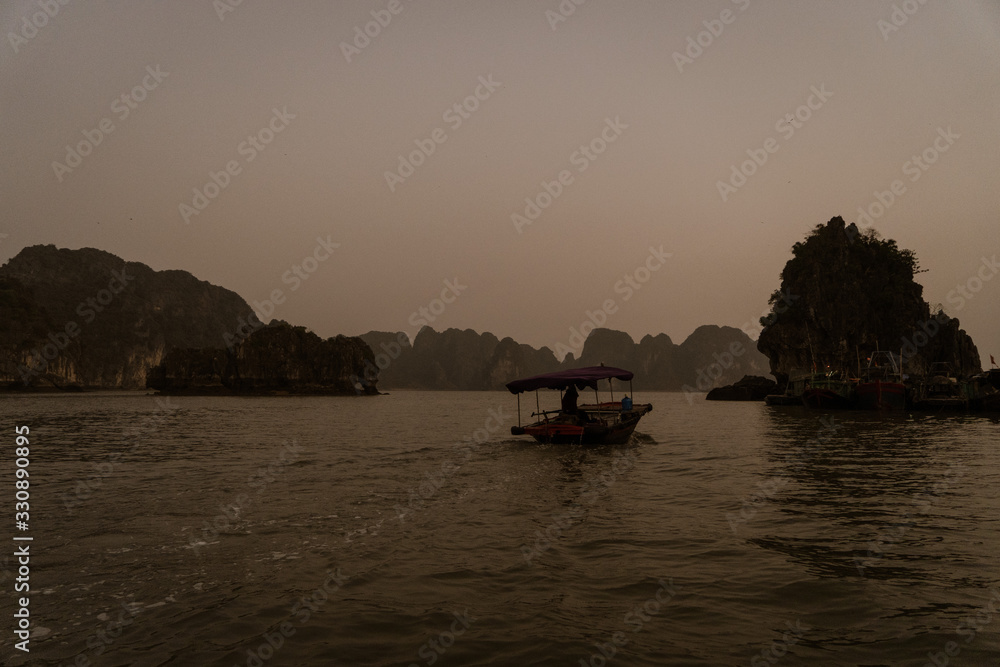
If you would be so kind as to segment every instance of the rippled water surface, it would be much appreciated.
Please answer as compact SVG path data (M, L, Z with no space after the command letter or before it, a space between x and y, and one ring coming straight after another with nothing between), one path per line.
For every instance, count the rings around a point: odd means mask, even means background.
M397 392L368 398L172 398L165 404L142 394L7 397L0 400L4 428L3 487L13 487L13 426L31 427L31 653L13 650L14 561L1 558L4 615L0 662L15 665L596 665L867 665L1000 664L1000 426L996 417L919 415L890 417L852 411L833 415L753 403L687 402L682 394L637 393L636 400L655 404L629 445L592 448L541 445L508 435L517 404L505 393Z

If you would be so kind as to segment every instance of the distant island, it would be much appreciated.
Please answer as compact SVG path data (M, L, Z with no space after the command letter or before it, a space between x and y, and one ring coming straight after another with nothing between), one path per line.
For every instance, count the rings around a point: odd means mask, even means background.
M263 324L242 296L178 270L158 271L97 249L68 250L49 245L27 247L0 268L0 388L10 391L120 389L153 389L166 393L223 394L310 394L377 395L380 389L463 390L501 390L511 379L580 366L603 364L636 372L636 389L671 391L726 400L758 400L769 391L782 391L791 375L804 369L860 369L863 357L878 349L900 350L911 375L925 373L935 362L946 362L961 375L981 372L978 350L956 319L931 311L913 277L919 270L914 254L836 217L793 246L793 256L784 267L758 342L734 327L700 326L678 345L663 333L635 341L625 332L597 328L586 338L578 358L571 354L560 361L547 346L540 349L486 332L451 328L441 332L425 326L412 341L404 333L370 331L362 336L321 338L303 327L276 320Z
M25 248L0 268L0 305L5 315L0 324L0 387L9 391L128 389L152 388L167 393L239 394L378 394L380 389L497 390L513 378L575 366L604 364L627 367L641 379L636 388L699 393L749 374L767 373L767 360L744 332L731 327L701 326L678 346L666 334L645 337L637 343L625 332L601 329L590 332L578 359L570 355L560 362L549 348L538 349L486 332L454 329L438 332L425 326L411 342L403 332L370 332L359 337L336 336L326 339L282 321L260 322L247 302L235 292L208 283L180 270L157 271L94 248L74 250L39 245Z
M404 333L372 332L361 335L375 353L375 366L366 368L368 378L375 377L384 388L430 389L501 390L512 379L569 368L604 364L627 369L636 373L636 389L699 393L737 379L748 373L767 373L767 359L756 350L756 343L737 328L705 325L698 328L678 346L665 334L644 336L637 344L627 333L608 329L594 329L585 340L579 358L570 354L560 362L549 347L537 349L508 338L500 340L493 334L452 328L440 333L426 326L418 333L411 348Z
M860 372L865 357L875 350L895 351L903 357L904 367L910 375L925 375L934 363L946 363L960 378L982 372L978 349L958 321L941 311L933 312L922 297L923 287L914 281L914 274L921 272L914 252L899 248L894 240L884 239L874 230L861 231L838 216L814 228L804 241L793 245L793 256L781 272L781 285L770 297L771 313L760 321L763 326L757 348L768 357L771 372L782 386L795 370L828 369Z
M762 330L756 347L768 357L770 370L777 382L761 377L747 377L732 385L713 389L706 397L710 400L763 400L770 394L783 394L793 381L797 392L804 391L803 379L826 375L843 379L845 384L857 383L867 372L867 361L874 353L889 354L899 363L898 374L921 382L910 382L906 393L912 397L920 384L933 387L936 375L954 384L953 393L960 391L959 381L983 373L977 348L958 321L939 309L934 313L922 297L923 288L913 278L921 270L914 252L899 248L894 240L881 238L875 230L862 230L838 217L815 227L804 241L794 244L791 258L782 270L780 286L770 296L771 313L761 319ZM982 381L968 384L966 390L971 405L984 401ZM774 403L795 404L798 393L781 397Z
M74 250L39 245L25 248L0 268L0 387L10 391L145 389L148 379L162 388L197 393L261 393L276 392L355 393L353 377L364 372L365 363L375 361L369 346L357 338L338 337L321 341L315 335L279 322L272 328L264 327L245 300L232 291L202 281L182 270L155 271L142 263L126 261L110 253L90 248ZM160 367L165 361L174 364L169 370Z

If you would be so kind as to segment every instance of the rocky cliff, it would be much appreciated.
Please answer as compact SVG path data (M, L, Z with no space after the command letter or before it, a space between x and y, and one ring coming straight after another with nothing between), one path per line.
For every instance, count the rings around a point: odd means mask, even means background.
M365 367L374 362L375 357L370 347L361 338L340 336L323 339L302 327L294 327L283 321L273 321L268 325L255 331L230 349L176 349L169 351L162 363L150 370L146 386L167 394L378 394L375 382L359 384L358 377L364 377Z
M224 334L232 335L253 311L238 294L200 280L185 271L155 271L142 263L128 262L112 254L91 248L68 250L50 245L27 247L0 268L0 382L16 389L36 387L143 388L148 369L159 363L170 348L224 347Z
M746 375L758 375L768 372L767 358L757 351L754 341L738 328L711 325L700 326L679 345L674 344L668 336L661 334L655 337L647 335L637 345L627 333L603 329L594 330L587 339L580 357L573 365L587 366L603 364L633 370L645 389L699 392L734 382Z
M767 372L767 358L758 352L753 341L740 330L729 327L702 326L678 346L665 334L646 336L637 344L626 332L598 328L588 335L578 359L569 357L561 364L548 347L537 349L509 338L501 340L491 333L478 333L472 330L449 329L439 333L428 327L423 328L411 346L403 333L370 332L361 336L375 351L375 363L367 369L370 377L378 377L381 388L492 390L501 390L512 379L573 367L603 364L625 368L636 373L644 389L700 392L738 380L747 374L759 375Z
M793 255L781 273L781 287L770 297L771 313L760 322L764 325L757 348L769 358L771 371L782 385L792 373L817 369L841 370L855 375L869 353L878 349L902 352L905 372L911 375L923 375L932 362L947 361L962 376L980 371L980 361L975 345L956 320L941 312L933 313L922 297L922 287L912 279L920 271L914 252L898 248L894 240L882 240L874 230L863 232L837 216L824 225L818 225L804 241L793 245Z
M479 333L473 330L448 329L440 333L429 327L423 327L411 345L404 333L369 332L360 336L375 351L375 364L366 369L370 377L376 373L381 387L387 389L398 388L444 390L474 390L503 389L505 383L516 377L542 373L557 369L560 365L549 348L536 349L507 337L500 341L492 332Z

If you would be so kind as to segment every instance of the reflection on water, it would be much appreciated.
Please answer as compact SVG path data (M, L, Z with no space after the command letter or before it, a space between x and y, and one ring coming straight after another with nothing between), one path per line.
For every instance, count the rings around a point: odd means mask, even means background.
M687 402L681 394L643 394L655 406L629 445L588 448L544 445L507 435L509 424L477 438L490 414L510 415L512 398L502 393L397 392L372 398L176 398L176 409L164 412L150 397L131 394L5 398L0 404L4 424L31 424L33 437L33 618L40 629L32 643L31 664L69 664L81 654L93 664L286 665L572 664L707 665L747 664L755 657L783 664L923 664L952 641L959 644L961 664L993 664L1000 649L1000 617L987 622L981 613L998 587L998 422L990 417L823 413L751 403ZM26 664L5 637L0 658L6 664ZM294 461L282 455L295 442Z

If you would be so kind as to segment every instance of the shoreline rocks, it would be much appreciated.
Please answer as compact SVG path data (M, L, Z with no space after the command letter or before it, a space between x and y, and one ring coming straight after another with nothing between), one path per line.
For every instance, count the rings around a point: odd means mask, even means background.
M767 395L777 393L778 383L773 380L764 377L747 375L734 384L715 388L709 391L705 400L732 401L763 401Z

